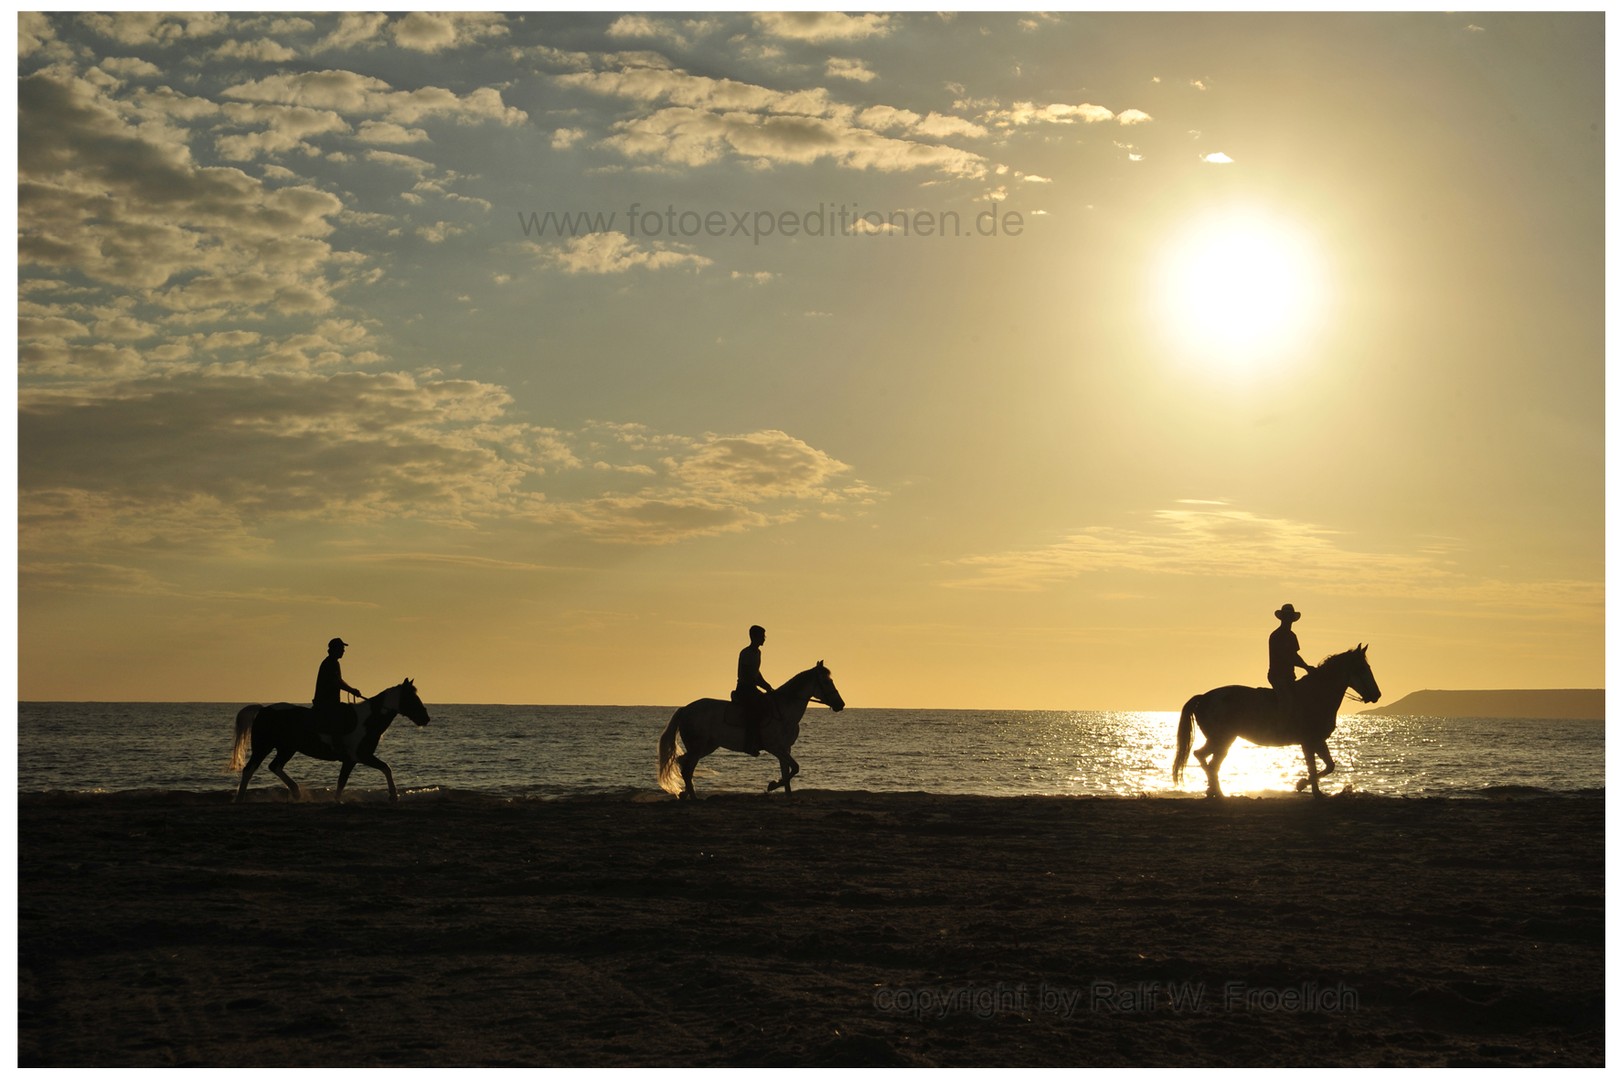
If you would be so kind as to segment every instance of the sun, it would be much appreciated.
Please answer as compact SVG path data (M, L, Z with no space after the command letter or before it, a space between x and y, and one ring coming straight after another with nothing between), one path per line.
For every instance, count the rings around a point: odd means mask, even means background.
M1162 254L1159 269L1159 301L1156 313L1177 353L1224 372L1247 372L1271 368L1277 361L1297 355L1318 323L1323 303L1322 273L1318 254L1308 233L1298 226L1259 210L1227 210L1201 218L1178 233Z

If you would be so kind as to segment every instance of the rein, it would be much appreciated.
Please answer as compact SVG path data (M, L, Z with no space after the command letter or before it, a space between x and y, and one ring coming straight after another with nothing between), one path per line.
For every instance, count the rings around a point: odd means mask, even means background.
M1347 696L1357 703L1367 703L1365 698L1358 692L1354 688L1349 677L1346 675L1343 696ZM1328 662L1336 661L1351 655L1350 653L1342 653L1328 658L1328 661L1318 666L1312 674L1323 671Z

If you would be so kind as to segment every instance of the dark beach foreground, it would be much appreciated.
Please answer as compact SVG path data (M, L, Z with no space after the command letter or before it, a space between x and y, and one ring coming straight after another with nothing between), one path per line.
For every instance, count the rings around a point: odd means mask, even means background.
M409 796L401 805L261 802L232 807L220 796L23 797L19 804L19 1064L55 1066L1003 1065L1601 1065L1604 1061L1604 800L1162 799L997 798L803 791L788 797L715 797L690 805L632 799L531 802Z

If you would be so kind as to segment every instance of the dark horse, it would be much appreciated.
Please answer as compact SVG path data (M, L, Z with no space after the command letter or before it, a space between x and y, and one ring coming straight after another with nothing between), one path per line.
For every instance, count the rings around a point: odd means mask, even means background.
M1221 797L1218 771L1235 738L1242 737L1261 746L1301 745L1309 774L1295 786L1301 792L1308 785L1316 796L1321 796L1318 780L1336 769L1325 742L1336 728L1338 710L1347 690L1352 690L1366 703L1377 703L1381 694L1366 657L1367 646L1363 645L1329 657L1294 686L1295 709L1287 714L1279 707L1275 690L1231 685L1192 697L1181 710L1172 775L1178 784L1189 754L1194 718L1205 737L1205 745L1194 752L1207 775L1209 797ZM1315 758L1320 757L1327 767L1318 774Z
M343 762L334 798L338 800L355 764L365 764L382 772L387 780L390 800L399 798L390 768L375 755L379 741L397 715L404 715L420 726L431 721L412 681L408 680L354 706L354 719L346 725L317 715L310 707L284 703L245 706L237 715L231 769L242 773L235 800L240 801L256 768L272 751L276 753L269 767L298 798L300 788L282 769L295 753Z
M678 709L664 730L659 741L658 777L661 788L684 799L693 798L692 775L696 762L719 748L744 751L744 728L740 705L717 699L700 699ZM823 662L794 676L768 694L770 710L760 729L760 748L778 759L781 776L767 784L767 793L779 787L791 794L791 781L800 768L789 752L799 734L800 722L811 700L829 706L834 712L844 709L844 702ZM685 751L676 756L677 733Z

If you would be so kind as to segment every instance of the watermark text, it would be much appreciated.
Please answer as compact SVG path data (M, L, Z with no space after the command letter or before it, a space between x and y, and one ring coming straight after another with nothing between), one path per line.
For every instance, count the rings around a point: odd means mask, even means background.
M1021 237L1028 225L1023 213L993 204L981 211L933 210L862 210L859 204L823 203L800 210L703 210L679 208L670 203L660 207L634 203L624 210L519 211L519 224L526 238L575 238L588 235L617 232L633 239L662 240L687 240L699 238L744 238L756 245L771 238L837 238L871 236L942 238Z
M1265 987L1232 980L1216 987L1204 982L1184 981L1122 982L1100 979L1083 986L1064 986L1045 983L998 983L991 985L930 986L880 986L873 994L873 1006L879 1013L937 1021L958 1015L986 1020L1001 1015L1054 1015L1068 1020L1084 1015L1133 1015L1153 1013L1198 1014L1218 1013L1333 1014L1358 1012L1359 992L1341 983L1325 985L1312 981L1289 987Z

